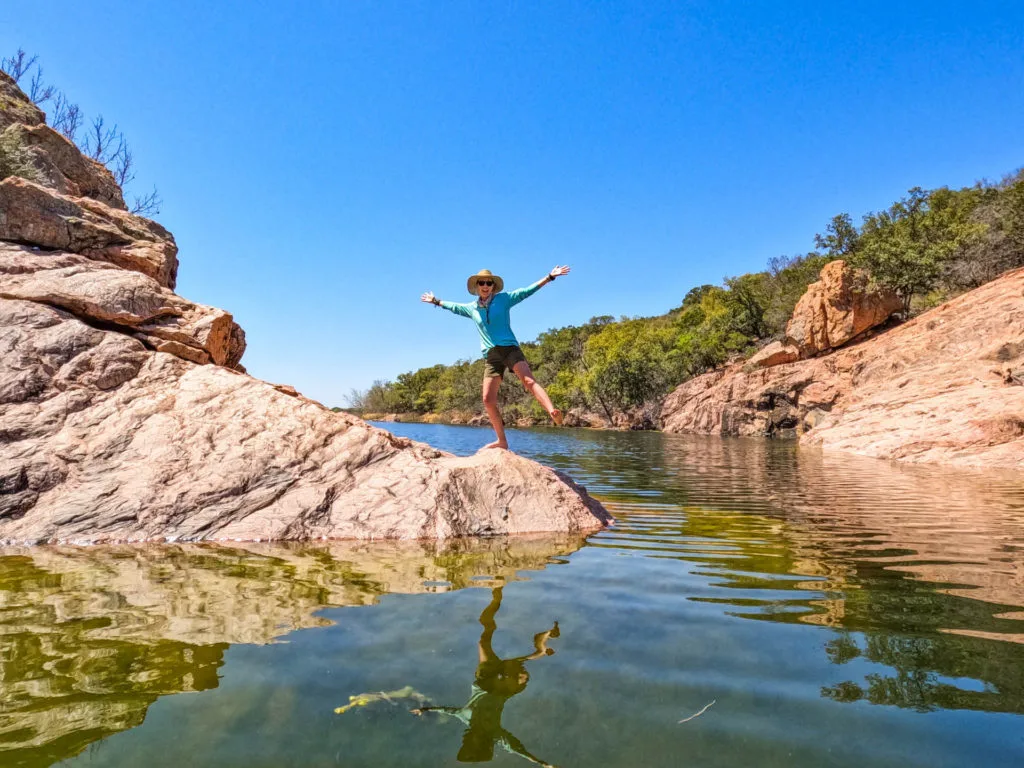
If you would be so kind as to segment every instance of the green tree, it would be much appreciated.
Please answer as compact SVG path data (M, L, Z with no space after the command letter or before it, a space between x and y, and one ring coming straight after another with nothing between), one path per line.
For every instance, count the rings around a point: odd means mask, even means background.
M980 190L955 192L945 187L929 192L915 186L906 196L886 210L865 217L855 261L858 265L866 267L876 280L897 290L903 299L905 313L909 312L911 299L916 294L928 292L937 286L952 256L984 233L984 227L973 221L971 215L980 200Z
M826 235L816 234L814 240L816 248L824 250L829 259L846 259L854 254L859 243L860 235L849 214L843 213L834 216L826 227Z

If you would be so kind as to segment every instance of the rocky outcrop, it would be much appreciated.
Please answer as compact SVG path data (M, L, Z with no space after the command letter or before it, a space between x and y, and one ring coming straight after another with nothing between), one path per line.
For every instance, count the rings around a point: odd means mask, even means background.
M835 349L855 339L884 322L901 309L902 303L898 295L890 289L872 284L866 272L851 267L842 260L836 260L826 265L821 271L819 281L811 284L797 304L781 341L774 341L760 350L747 361L747 367L767 368L812 357Z
M131 335L157 351L169 352L189 361L236 367L244 352L244 335L227 312L187 301L145 275L120 269L112 265L61 251L42 251L0 242L0 298L32 301L63 309L93 323L115 328Z
M16 177L0 180L0 241L9 241L43 248L67 251L143 274L154 279L162 286L171 289L175 286L177 270L177 247L170 233L154 222L87 198L71 198L35 183Z
M45 113L38 107L22 92L13 79L6 72L0 71L0 132L12 124L20 124L28 126L35 126L45 123Z
M874 337L815 358L759 369L741 363L686 381L667 398L661 414L664 431L735 435L797 436L807 444L879 457L919 462L940 462L968 466L1024 468L1024 386L1019 386L1012 372L1024 368L1024 270L1017 270Z
M13 145L23 147L28 160L45 185L64 195L76 197L89 197L115 208L126 209L121 190L110 171L100 163L82 155L72 142L45 124L30 126L16 123L8 127L0 141L5 139Z
M44 127L13 83L0 77L5 129L31 150L40 184L14 176L0 180L0 542L13 543L168 540L371 539L426 539L533 532L595 530L610 520L601 506L568 478L507 452L494 451L470 458L457 458L375 429L355 417L330 411L285 385L272 385L245 375L240 363L245 347L244 333L228 312L191 302L174 293L178 251L171 234L156 223L123 210L121 198L104 190L105 177Z
M840 259L825 265L820 274L820 280L810 285L795 307L792 317L787 326L785 343L799 350L801 358L810 357L839 347L886 320L902 307L902 302L895 292L887 288L871 285L868 274L862 270L854 269Z

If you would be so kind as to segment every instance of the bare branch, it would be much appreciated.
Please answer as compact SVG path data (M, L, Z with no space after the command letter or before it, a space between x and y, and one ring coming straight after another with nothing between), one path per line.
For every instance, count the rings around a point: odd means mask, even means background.
M20 47L14 55L0 59L0 68L17 82L31 73L27 94L34 103L41 105L52 100L53 104L48 116L50 126L71 141L86 155L107 167L113 175L115 181L122 189L136 178L134 156L124 136L116 124L108 126L101 114L94 119L82 138L78 136L85 121L85 116L78 105L69 101L66 95L44 81L42 68L37 65L37 55L29 56ZM150 193L135 198L130 212L146 216L153 216L159 213L162 201L155 187Z
M140 197L135 195L133 204L130 209L131 213L151 218L159 214L162 201L155 186L152 191L146 195Z
M93 121L89 134L84 138L83 151L93 159L106 165L122 151L125 143L123 135L118 131L117 126L107 127L102 115L98 115Z
M37 54L28 58L24 50L19 48L13 56L0 60L0 68L10 76L17 83L35 64L38 58Z
M77 134L81 126L84 117L78 105L70 102L62 92L57 92L50 122L51 126L77 145Z
M38 66L30 81L28 93L29 98L37 105L41 105L50 100L54 95L56 91L52 85L46 85L43 80L43 70Z
M123 187L135 179L134 166L134 161L132 151L121 137L120 146L109 164L110 169L118 186Z

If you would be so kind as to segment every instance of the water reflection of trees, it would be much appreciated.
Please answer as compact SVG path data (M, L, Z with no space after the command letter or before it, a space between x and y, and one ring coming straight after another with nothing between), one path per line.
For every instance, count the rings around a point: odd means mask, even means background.
M890 667L896 672L890 675L871 673L866 675L863 683L848 681L822 688L822 695L840 702L868 701L873 704L887 704L924 711L939 709L967 709L985 711L1024 711L1019 648L1004 646L1005 655L989 641L966 641L962 638L945 637L939 640L925 637L909 637L869 633L861 641L846 632L826 644L826 651L833 663L842 664L859 657ZM964 690L942 677L973 677L987 673L974 668L968 657L973 653L982 657L988 674L995 674L995 680L989 681L997 690ZM991 669L994 665L1006 669Z
M27 548L0 558L0 763L7 765L48 765L75 755L91 743L142 723L149 705L162 695L216 688L225 650L233 643L267 643L295 629L327 623L316 612L323 607L370 604L390 592L414 593L493 585L517 578L518 571L543 568L554 558L575 551L582 542L576 537L542 537L506 540L462 541L441 545L417 543L223 546L189 545L79 548Z
M701 566L698 572L732 594L692 599L729 605L731 614L754 620L822 625L839 633L824 646L829 659L838 665L869 662L887 667L822 689L822 694L837 701L864 701L916 709L955 708L1023 713L1024 705L1024 623L1017 612L1024 603L1024 562L1014 554L1024 548L1024 493L1016 476L924 466L912 466L800 448L792 443L759 440L650 436L638 441L627 435L617 438L631 446L620 458L598 450L572 458L575 473L596 491L606 481L617 488L608 505L620 522L613 539L597 537L591 545L646 550L651 557L675 557Z

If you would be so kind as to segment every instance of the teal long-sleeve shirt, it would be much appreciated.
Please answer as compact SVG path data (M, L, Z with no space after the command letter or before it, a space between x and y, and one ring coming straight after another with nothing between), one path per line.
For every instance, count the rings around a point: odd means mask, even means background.
M482 306L479 301L461 303L442 301L440 306L458 315L472 319L475 323L481 339L481 349L484 354L493 347L519 345L510 325L510 311L512 307L529 297L543 286L545 280L543 279L527 287L495 294L486 306Z

